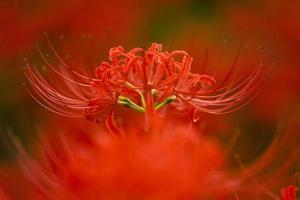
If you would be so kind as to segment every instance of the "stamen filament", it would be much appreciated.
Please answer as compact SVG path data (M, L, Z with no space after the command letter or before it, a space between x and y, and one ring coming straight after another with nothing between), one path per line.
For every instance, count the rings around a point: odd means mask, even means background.
M118 101L118 103L122 105L127 106L134 109L135 110L139 111L140 112L145 112L145 109L134 102L128 98L123 96L119 96Z
M166 105L167 104L168 104L174 101L175 99L176 101L176 96L174 95L170 97L169 97L160 103L156 104L155 106L155 110L157 110Z

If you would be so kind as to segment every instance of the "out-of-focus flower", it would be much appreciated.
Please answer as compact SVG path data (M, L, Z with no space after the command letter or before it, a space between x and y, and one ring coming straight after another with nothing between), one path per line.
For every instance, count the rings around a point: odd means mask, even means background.
M287 187L282 189L281 192L281 200L297 200L297 196L296 193L298 189L296 186L292 185L291 185Z
M124 48L120 46L111 49L109 55L110 62L103 62L96 69L94 78L88 77L75 71L60 58L49 41L48 42L50 47L58 59L60 63L58 67L53 66L39 48L37 48L48 67L64 80L65 88L61 85L50 83L36 70L28 64L25 70L25 73L32 87L35 94L31 95L35 98L49 109L59 114L72 117L85 116L91 119L98 119L100 113L102 116L112 112L116 103L127 106L135 110L146 113L147 119L152 120L157 110L172 102L177 109L185 109L192 118L196 120L197 112L203 112L215 114L222 114L231 112L240 108L256 96L262 87L264 79L262 61L258 59L257 65L251 74L246 77L236 79L234 69L238 63L239 56L238 54L228 73L222 81L216 81L213 75L200 74L191 72L191 66L193 59L184 51L163 52L161 44L153 43L149 49L135 48L128 52L125 52Z
M240 199L270 199L295 200L296 187L292 186L283 189L281 196L277 195L284 184L291 182L292 167L296 169L299 153L298 117L291 119L284 127L280 127L277 137L266 151L253 163L248 166L241 164L241 169L224 168L224 162L228 161L228 150L222 148L219 143L205 137L195 129L187 127L184 123L165 117L156 120L151 134L143 129L143 125L138 126L135 124L146 123L133 117L133 122L126 129L126 137L115 137L109 134L105 129L101 130L97 124L86 123L89 127L71 120L64 121L63 132L55 127L59 125L47 124L52 128L45 131L46 135L42 135L41 142L35 152L35 158L30 157L19 145L19 161L22 169L35 187L29 194L32 199L122 199L197 199L201 198L216 199L234 199L234 193Z
M21 149L20 162L23 170L37 189L37 194L42 194L41 199L56 199L67 200L84 199L88 200L99 199L113 200L118 199L153 199L157 200L166 199L197 199L206 192L212 196L218 196L212 192L221 186L211 180L214 171L219 168L223 158L222 148L215 142L202 137L192 129L188 129L180 124L174 128L172 120L156 123L155 131L151 135L143 134L143 129L138 129L133 125L126 130L127 137L118 138L101 131L96 132L78 128L69 128L74 130L63 134L59 132L51 134L42 138L41 148L36 159L31 158ZM56 128L48 131L56 131ZM34 196L33 199L39 199Z

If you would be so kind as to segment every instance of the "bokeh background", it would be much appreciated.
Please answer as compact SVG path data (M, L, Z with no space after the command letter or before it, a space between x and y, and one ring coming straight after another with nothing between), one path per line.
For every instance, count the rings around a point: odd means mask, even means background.
M225 54L228 60L233 59L239 43L246 45L249 40L254 47L261 48L272 64L272 68L268 74L268 79L263 90L255 100L237 112L220 116L201 114L201 118L197 126L202 127L207 134L213 135L226 143L234 132L239 130L240 134L234 147L234 152L238 153L245 164L253 163L271 143L274 137L279 123L295 113L299 113L300 77L300 2L296 0L283 1L279 0L237 0L233 1L219 0L156 0L148 1L130 0L120 1L112 0L108 1L96 0L38 0L0 0L0 7L0 164L1 168L6 169L16 165L15 155L7 141L7 135L13 134L19 139L28 151L32 150L38 137L38 130L42 124L46 124L48 120L61 122L69 120L51 113L43 108L31 98L22 84L26 80L21 69L25 58L30 63L43 67L40 63L40 56L34 47L35 43L43 47L45 43L45 32L47 32L51 41L65 59L69 62L79 66L83 66L92 71L102 60L107 60L109 48L119 45L124 46L127 50L138 46L146 48L153 42L162 43L165 50L181 49L190 53L194 59L193 69L196 71L202 69L204 60L209 51L207 71L216 62L220 49L225 46ZM228 68L221 63L220 67Z

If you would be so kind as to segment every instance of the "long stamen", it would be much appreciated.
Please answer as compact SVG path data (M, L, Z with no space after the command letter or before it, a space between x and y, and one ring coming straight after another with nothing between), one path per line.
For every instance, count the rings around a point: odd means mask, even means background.
M51 50L59 61L62 63L65 68L66 68L75 75L88 81L97 81L97 79L93 79L85 76L71 69L72 68L68 65L66 63L59 55L50 41L48 35L46 35L47 43Z
M52 71L53 69L53 71L64 79L76 84L80 85L81 86L89 87L93 86L91 84L81 83L74 80L65 76L62 74L51 64L50 63L41 50L37 44L36 47L40 55L44 61L47 65L48 66L49 66Z
M122 105L127 106L134 109L135 110L142 112L146 112L145 111L144 107L142 107L137 104L128 98L127 98L123 96L119 96L118 101L118 103Z
M155 110L158 110L164 106L176 100L176 96L174 95L172 96L167 98L162 102L155 105Z

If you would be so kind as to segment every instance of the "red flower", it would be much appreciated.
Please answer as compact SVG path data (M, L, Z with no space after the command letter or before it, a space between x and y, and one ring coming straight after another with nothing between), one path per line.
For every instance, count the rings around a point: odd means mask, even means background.
M281 199L284 200L297 200L297 196L296 193L298 189L299 188L293 185L291 185L287 187L282 189L281 192Z
M202 195L216 196L213 191L223 189L221 185L215 183L214 172L219 168L223 158L223 154L219 145L202 137L193 129L184 127L184 124L179 123L174 127L174 121L163 121L155 123L155 131L150 135L135 126L130 126L126 131L126 137L120 138L105 134L105 131L97 131L74 125L64 134L52 131L54 137L45 136L40 144L39 155L35 160L28 156L24 151L20 150L20 163L23 170L32 183L37 189L36 194L33 194L32 199L38 199L34 195L42 194L41 199L52 199L69 200L84 199L88 200L101 199L109 200L120 199L153 199L157 200L164 199L197 199Z
M112 48L109 53L109 58L110 62L102 62L95 72L96 77L90 78L76 72L61 59L49 42L50 47L58 59L61 67L54 67L47 59L38 47L42 57L50 69L63 78L66 88L62 89L60 85L55 86L51 84L36 70L28 64L25 73L32 86L33 90L37 95L32 95L40 102L45 102L47 108L57 113L71 117L86 116L91 119L99 118L98 114L107 113L113 109L116 103L127 106L141 112L145 112L148 120L152 120L157 110L169 103L173 102L176 108L181 109L185 109L193 119L198 111L215 114L222 114L234 111L243 106L256 95L262 85L263 79L260 62L256 68L247 78L236 80L233 75L234 68L238 61L238 55L228 74L223 81L217 82L213 76L203 74L191 73L191 67L193 59L184 51L163 52L161 44L153 43L149 49L135 48L126 53L122 46Z

